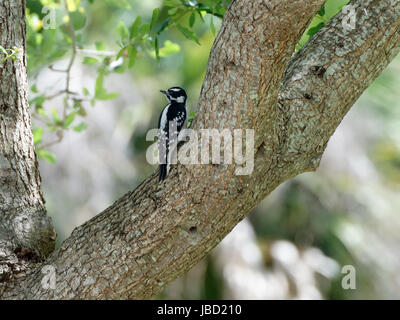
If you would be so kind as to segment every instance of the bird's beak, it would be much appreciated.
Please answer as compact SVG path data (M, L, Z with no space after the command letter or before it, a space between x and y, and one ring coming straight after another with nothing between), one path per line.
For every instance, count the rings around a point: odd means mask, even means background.
M168 92L164 90L160 90L160 92L166 96L168 99L169 97L169 96Z

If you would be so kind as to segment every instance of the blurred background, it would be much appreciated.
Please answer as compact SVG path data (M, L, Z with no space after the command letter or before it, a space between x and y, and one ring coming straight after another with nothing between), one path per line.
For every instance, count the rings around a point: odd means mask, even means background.
M279 186L204 259L186 274L169 285L157 298L164 299L375 299L400 298L400 72L400 55L362 96L346 116L332 137L317 172L303 174ZM160 47L166 47L159 62L150 54L139 52L133 69L118 70L120 64L108 65L113 70L104 79L104 87L108 92L119 93L115 99L96 101L95 105L82 103L84 124L75 126L76 130L64 130L62 139L58 144L59 132L48 126L43 126L43 120L35 115L33 121L36 133L50 155L42 154L40 166L48 212L53 219L58 235L58 246L78 226L106 208L122 195L131 190L157 168L146 163L145 150L152 143L144 141L147 131L157 126L158 116L166 101L158 90L177 85L187 88L189 114L194 113L216 28L220 25L220 19L205 15L205 23L195 22L193 28L198 36L200 45L188 40L174 28L168 29L159 36ZM153 8L161 7L160 17L167 10L159 0L135 1L80 1L78 10L86 17L78 40L83 49L94 50L105 44L108 51L118 51L118 25L122 21L129 25L139 16L150 21ZM68 49L68 42L59 41L64 48L62 54L50 56L45 46L47 32L53 32L56 39L58 31L40 31L40 14L35 12L35 0L28 0L28 41L45 41L28 47L28 62L31 87L30 97L32 105L37 107L39 94L54 95L65 87L65 74L53 71L68 67L71 53ZM86 52L78 52L71 69L71 91L80 91L86 87L89 95L95 90L97 71L88 61ZM61 95L41 102L42 110L53 114L60 113L65 99ZM342 288L343 266L354 266L356 273L356 289ZM339 6L345 1L332 1L328 4ZM35 39L41 33L42 39Z

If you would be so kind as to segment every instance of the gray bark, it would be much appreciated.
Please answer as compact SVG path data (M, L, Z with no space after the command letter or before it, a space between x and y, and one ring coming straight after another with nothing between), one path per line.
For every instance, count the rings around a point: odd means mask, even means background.
M0 65L0 86L1 90L0 101L0 281L27 268L26 262L20 256L27 253L40 257L45 256L54 250L55 240L55 233L50 220L46 215L43 197L40 190L40 176L36 156L34 150L30 116L27 98L27 82L25 44L25 2L21 0L15 1L0 1L0 43L5 49L18 48L20 52L15 60L9 58Z
M266 196L282 182L302 172L315 170L330 137L346 113L361 94L399 52L400 30L400 0L352 0L357 12L357 25L355 30L345 31L342 27L343 14L339 14L322 29L305 48L292 57L295 46L307 25L324 1L298 0L255 1L235 0L228 9L210 55L208 67L200 97L193 129L210 128L254 128L256 133L255 142L255 169L249 177L234 175L235 165L175 166L165 183L159 183L156 172L133 191L128 193L103 212L73 231L70 237L44 262L38 265L23 279L3 286L3 298L66 299L99 299L150 298L157 294L169 283L188 270L208 253L241 220ZM41 284L43 265L53 265L56 271L56 289L44 289Z

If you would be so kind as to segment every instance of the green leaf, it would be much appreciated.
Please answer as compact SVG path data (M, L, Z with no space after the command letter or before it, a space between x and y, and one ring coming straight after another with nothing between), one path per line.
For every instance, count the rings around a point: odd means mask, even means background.
M311 37L319 31L324 25L324 23L322 22L317 25L313 27L308 30L307 34Z
M164 42L164 46L159 51L159 56L162 57L167 57L175 54L179 52L180 52L180 47L178 44L174 43L169 40L167 40Z
M116 98L119 97L119 93L108 93L105 91L101 92L96 96L97 101L98 100L111 100Z
M36 84L34 84L31 88L32 93L38 93L38 90Z
M199 9L200 10L196 10L203 23L205 22L202 11Z
M104 77L104 73L102 72L100 72L96 80L95 89L95 96L94 98L98 100L110 100L115 98L119 96L119 94L117 93L108 93L106 89L103 87Z
M43 40L43 35L41 34L35 34L35 43L38 47L39 46L42 44Z
M44 134L44 129L42 128L37 128L33 130L33 136L34 144L36 145L42 142L43 132Z
M177 0L164 0L163 3L165 6L172 7L176 7L181 5L182 4L181 1Z
M156 32L159 34L163 31L169 26L170 22L170 18L167 18L161 25L159 30Z
M153 27L159 16L159 12L160 12L159 8L155 8L153 11L152 16L150 27L150 29Z
M105 49L105 45L104 42L98 41L95 42L96 50L99 51L103 51Z
M213 20L213 16L211 16L210 25L211 30L213 35L215 36L216 34L216 30Z
M142 36L148 34L150 30L150 24L144 24L140 27L139 32Z
M126 27L122 21L120 21L117 27L117 31L119 35L123 40L127 38L128 36L128 31Z
M73 130L77 132L80 132L86 129L87 129L88 126L87 123L81 122L81 123L73 127Z
M48 151L44 149L39 149L37 150L37 154L39 158L39 159L43 159L52 164L56 162L56 156Z
M46 113L44 109L42 107L38 107L37 109L36 107L36 112L42 117L47 120L49 119L49 117Z
M196 34L192 31L186 28L179 24L177 24L177 27L180 32L188 39L193 41L200 45L200 43Z
M166 40L163 47L158 49L158 53L159 57L163 58L171 56L179 52L180 52L180 47L178 44L174 43L169 40ZM157 54L155 50L151 52L150 51L150 55L155 58L157 58Z
M117 55L115 59L116 61L120 59L119 58L125 53L123 52L127 49L124 47L122 48L121 48Z
M56 109L54 108L51 109L51 110L53 121L57 124L61 123L61 119Z
M86 96L89 96L90 94L88 89L84 87L82 90L83 90L83 94Z
M318 15L323 16L325 15L326 11L325 10L325 6L324 6L318 11Z
M169 11L168 9L168 13L171 17L172 16L177 13L178 9L179 8L175 7L171 9Z
M77 10L78 6L79 6L80 0L66 0L66 2L68 10L72 12Z
M84 57L83 62L83 64L87 65L91 65L95 64L99 62L96 58L90 57Z
M73 25L74 31L79 30L85 27L86 23L86 16L78 11L76 11L70 13L71 19Z
M189 22L189 26L192 28L195 22L195 17L196 17L194 12L192 12L191 16L190 14Z
M139 28L141 24L141 18L139 15L135 20L134 22L130 27L129 39L131 40L133 38L138 34Z
M137 50L136 47L130 46L128 49L129 60L128 64L128 68L130 69L134 66L136 59L137 54Z
M160 62L159 48L158 39L156 36L154 43L155 53L157 61Z
M79 106L79 110L78 108L77 114L83 117L87 116L87 113L85 109L80 102Z
M99 73L99 74L96 80L95 87L95 97L96 97L104 90L103 85L104 77L104 73Z
M69 114L66 118L64 123L64 127L68 128L71 125L75 118L77 113L75 112L73 112Z
M38 95L40 96L36 96L34 99L33 98L30 102L31 105L35 105L37 108L42 106L46 99L47 98L43 95Z
M75 111L76 115L78 115L83 116L83 117L87 115L86 111L83 106L81 100L74 100L74 104L73 107Z

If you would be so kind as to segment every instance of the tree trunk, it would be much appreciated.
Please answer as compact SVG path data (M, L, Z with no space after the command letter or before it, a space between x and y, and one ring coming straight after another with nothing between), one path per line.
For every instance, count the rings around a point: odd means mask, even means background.
M43 197L40 190L41 181L36 156L34 149L30 115L27 97L27 79L25 45L25 2L21 0L15 1L4 0L0 2L0 45L6 49L16 48L20 51L15 60L10 58L0 64L0 86L1 90L0 101L0 281L20 271L26 267L24 260L18 259L24 254L29 253L40 256L45 256L55 249L55 233L50 220L46 215Z
M252 1L236 0L229 6L211 52L193 129L211 128L222 129L255 129L255 161L253 174L246 176L234 175L237 165L178 165L173 168L167 180L160 184L155 173L133 191L128 193L103 212L73 231L70 237L45 261L37 265L24 279L3 285L3 298L66 299L101 299L150 298L157 294L169 283L188 270L207 254L241 220L266 196L282 182L302 172L315 170L330 137L346 113L361 94L399 52L400 0L356 0L351 2L357 13L357 28L349 31L342 28L343 13L338 14L300 51L292 58L294 47L310 21L325 1L297 0ZM56 289L44 289L41 284L43 265L52 265L56 271Z

